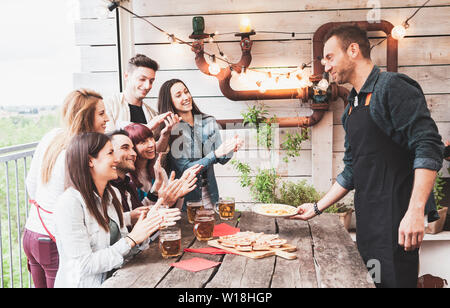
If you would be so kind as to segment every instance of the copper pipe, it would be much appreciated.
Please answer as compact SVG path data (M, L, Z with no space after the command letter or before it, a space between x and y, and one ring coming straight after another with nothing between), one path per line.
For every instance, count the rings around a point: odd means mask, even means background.
M225 68L222 68L217 75L212 75L209 71L209 65L206 61L204 55L204 46L203 41L198 40L193 43L192 49L196 54L195 60L197 66L204 74L216 77L219 81L220 89L224 96L233 101L251 100L270 99L287 99L298 98L307 101L309 92L308 89L286 89L268 90L263 93L257 90L237 91L233 90L230 85L230 81L232 76L230 67L239 74L243 67L248 68L252 60L251 51L252 43L250 39L244 36L240 42L242 54L240 61Z
M230 83L232 70L240 74L242 67L248 68L252 60L251 53L252 43L248 35L243 35L240 43L242 52L240 61L230 67L222 68L217 75L211 75L208 69L209 65L204 58L203 41L198 40L193 43L192 49L196 54L196 63L199 69L204 73L211 76L215 76L219 81L220 89L224 96L233 101L250 100L275 99L290 99L297 98L307 102L312 96L312 88L267 90L263 93L257 90L241 91L236 91L231 88ZM398 66L398 42L390 36L393 25L389 22L383 20L378 23L370 23L366 21L348 22L333 22L322 25L315 33L313 39L313 78L320 78L324 71L324 68L318 59L323 58L324 37L331 29L340 25L355 25L366 31L384 31L388 37L387 40L387 71L397 72ZM312 126L319 122L328 108L328 104L312 104L313 113L309 116L295 117L277 118L277 122L280 127L307 127ZM334 101L339 97L343 99L345 107L348 103L347 99L349 92L346 88L332 83L329 89L330 93L329 102ZM228 120L219 120L218 123L223 127L230 123L236 124L244 121L241 119L232 119Z
M292 99L296 98L301 99L306 102L309 98L310 92L310 88L292 89L282 89L272 90L268 89L263 93L257 90L250 90L236 91L232 89L230 85L231 75L231 71L228 67L229 72L224 79L219 79L219 86L224 96L234 101L250 100L285 99Z

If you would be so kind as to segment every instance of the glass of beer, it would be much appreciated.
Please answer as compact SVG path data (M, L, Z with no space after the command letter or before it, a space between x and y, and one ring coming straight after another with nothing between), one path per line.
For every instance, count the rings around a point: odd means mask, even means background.
M176 257L181 255L181 228L174 226L170 226L160 230L159 243L159 248L163 258L168 259L166 258Z
M213 238L213 233L215 224L214 211L212 210L198 210L196 214L194 225L194 233L198 241L205 241L209 240Z
M196 214L197 211L200 210L204 209L204 207L202 201L189 201L186 203L187 211L188 222L192 224L194 222Z
M222 220L230 220L234 218L235 208L235 199L231 197L228 197L224 198L219 198L219 200L216 204L215 209L219 216Z

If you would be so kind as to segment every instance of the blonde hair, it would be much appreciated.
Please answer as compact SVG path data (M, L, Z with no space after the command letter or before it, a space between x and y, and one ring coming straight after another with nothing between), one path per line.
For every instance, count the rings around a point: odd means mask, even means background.
M73 137L84 132L94 132L94 122L96 106L99 101L103 99L101 95L93 90L85 89L78 89L69 93L65 99L62 109L62 122L63 130L58 134L55 137L45 153L43 160L41 175L42 181L44 183L48 183L51 177L52 171L58 156L63 149L65 149Z

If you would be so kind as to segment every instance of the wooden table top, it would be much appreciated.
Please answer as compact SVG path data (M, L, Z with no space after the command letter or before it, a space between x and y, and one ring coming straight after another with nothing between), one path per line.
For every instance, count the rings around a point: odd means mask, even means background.
M297 247L297 259L289 260L274 256L267 257L262 259L252 259L238 255L213 255L184 252L179 258L163 259L159 251L157 241L150 244L150 248L139 254L114 273L113 277L105 281L102 287L137 288L141 287L152 288L298 288L302 287L321 288L335 287L364 288L373 288L375 284L367 281L368 272L349 233L344 229L336 215L324 214L307 222L295 220L277 219L266 217L250 212L236 212L235 219L225 223L245 231L263 232L272 234L278 233L280 237L287 239L289 243ZM174 262L198 257L222 263L213 268L195 273L170 266ZM188 223L184 212L182 219L176 224L180 226L182 233L182 248L196 248L207 247L207 243L196 240L192 230L194 225ZM216 218L216 224L224 222Z

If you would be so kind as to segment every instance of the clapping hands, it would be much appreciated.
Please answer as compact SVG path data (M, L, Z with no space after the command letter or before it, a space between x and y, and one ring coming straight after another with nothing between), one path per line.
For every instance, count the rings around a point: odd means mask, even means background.
M216 150L215 153L214 151L216 157L221 157L226 155L232 152L236 152L241 148L244 143L245 142L236 135L233 138L225 140Z
M165 125L164 129L160 133L166 135L171 133L171 131L175 124L179 123L182 118L175 114L169 111L163 114L158 115L151 119L151 120L147 125L147 127L151 129L152 131L158 128L158 126L164 123Z

